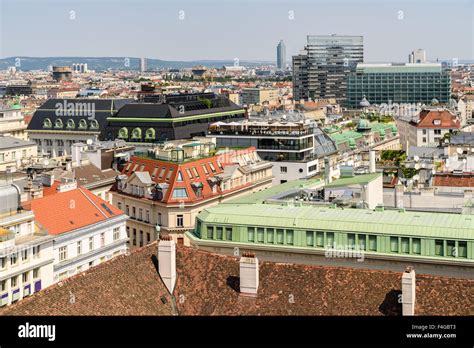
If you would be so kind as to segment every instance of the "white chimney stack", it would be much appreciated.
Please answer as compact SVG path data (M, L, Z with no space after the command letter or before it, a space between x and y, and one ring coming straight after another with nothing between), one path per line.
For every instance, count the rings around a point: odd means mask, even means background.
M376 171L376 166L375 151L373 150L369 150L369 172L371 173L375 173Z
M258 291L259 281L259 265L258 258L254 254L250 253L243 253L240 259L240 292L245 295L256 296Z
M415 311L415 305L416 283L416 279L415 272L412 266L408 266L402 276L402 316L413 316Z
M162 236L158 244L158 255L159 273L161 277L169 292L173 293L174 288L176 281L176 245L174 240L169 236Z

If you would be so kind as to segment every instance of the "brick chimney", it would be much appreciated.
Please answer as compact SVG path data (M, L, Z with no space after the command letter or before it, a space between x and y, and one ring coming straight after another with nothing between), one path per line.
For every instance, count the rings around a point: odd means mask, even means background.
M161 277L169 292L172 294L173 292L176 281L176 245L174 240L169 236L161 236L158 245L158 257L159 273Z
M412 266L408 266L402 276L402 316L413 316L415 311L415 306L416 284L416 279L415 272Z
M244 252L240 259L240 293L245 295L256 296L258 291L259 281L259 265L258 258L252 253Z

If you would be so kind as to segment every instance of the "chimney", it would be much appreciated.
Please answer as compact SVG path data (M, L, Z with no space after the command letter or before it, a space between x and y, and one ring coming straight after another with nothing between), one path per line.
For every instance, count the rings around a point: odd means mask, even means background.
M412 266L408 266L402 276L402 316L413 316L415 309L415 294L416 296L415 272Z
M259 267L258 258L252 253L244 252L240 260L240 292L245 295L256 296L258 291L259 281Z
M369 173L374 173L376 172L376 168L375 151L373 150L369 150Z
M331 183L332 180L331 175L330 159L326 157L325 159L324 157L324 174L325 184L327 184Z
M176 245L174 241L171 236L161 236L158 245L158 256L159 274L167 288L172 295L176 281Z

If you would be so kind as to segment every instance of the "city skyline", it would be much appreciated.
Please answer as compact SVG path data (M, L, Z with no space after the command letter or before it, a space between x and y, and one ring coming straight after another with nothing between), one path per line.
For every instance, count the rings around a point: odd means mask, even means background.
M0 57L28 56L33 57L56 56L84 56L107 57L116 56L143 57L155 59L188 61L199 60L232 60L275 61L275 46L281 38L286 44L288 57L298 54L305 42L307 35L361 35L365 38L365 62L406 61L409 53L415 49L422 48L426 50L428 61L456 59L462 60L474 58L473 34L474 30L473 7L471 1L465 0L428 2L421 0L414 3L389 1L357 3L351 0L330 2L324 1L309 2L305 1L246 1L234 3L209 0L196 4L189 1L160 1L155 3L145 0L134 2L127 1L69 2L46 0L32 2L28 0L23 1L1 0ZM461 35L465 38L465 45L457 45L455 38ZM240 19L256 25L241 26L237 25ZM237 20L233 25L229 18L230 13ZM151 40L141 40L143 33L149 36ZM18 26L17 23L28 23L28 26ZM34 35L27 28L35 27ZM430 25L442 21L445 25ZM458 11L461 7L469 10ZM238 26L240 30L231 29Z

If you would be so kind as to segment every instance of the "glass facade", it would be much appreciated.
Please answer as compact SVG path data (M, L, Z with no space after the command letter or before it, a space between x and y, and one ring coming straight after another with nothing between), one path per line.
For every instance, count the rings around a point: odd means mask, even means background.
M417 68L410 66L395 66L384 69L376 68L358 68L356 72L348 76L347 95L347 107L359 108L361 100L365 97L371 104L394 103L419 103L430 104L434 97L441 103L448 103L451 91L451 80L449 74L441 69L441 65L435 67L431 64L425 67L421 66Z

